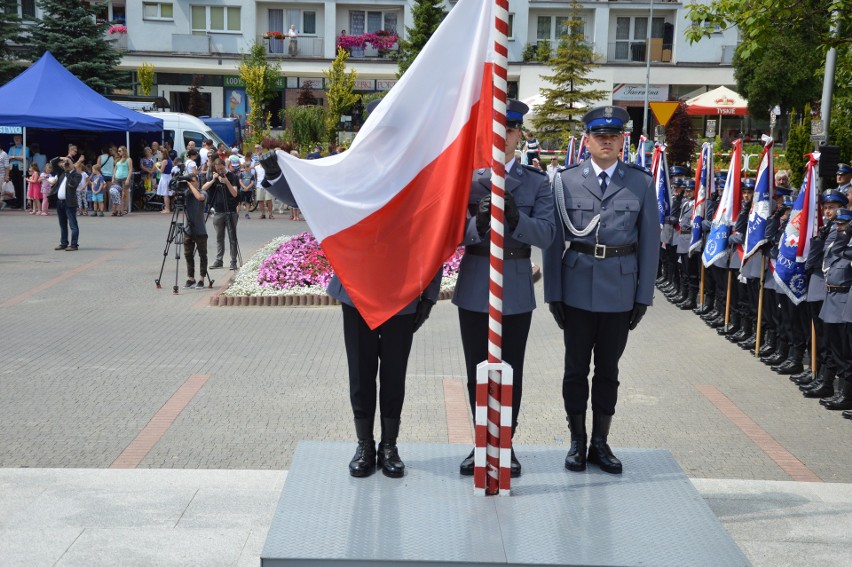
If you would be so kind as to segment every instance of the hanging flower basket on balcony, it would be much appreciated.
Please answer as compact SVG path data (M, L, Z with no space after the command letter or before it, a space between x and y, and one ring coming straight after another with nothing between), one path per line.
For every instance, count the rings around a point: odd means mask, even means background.
M337 37L337 47L342 48L351 53L354 50L360 50L369 45L376 49L381 56L392 50L399 40L399 36L394 32L379 30L378 32L359 35L341 35Z
M108 33L110 35L123 34L127 34L127 27L123 25L114 25L109 28Z
M265 33L262 37L265 39L270 39L283 40L287 37L284 33L276 31L270 31Z

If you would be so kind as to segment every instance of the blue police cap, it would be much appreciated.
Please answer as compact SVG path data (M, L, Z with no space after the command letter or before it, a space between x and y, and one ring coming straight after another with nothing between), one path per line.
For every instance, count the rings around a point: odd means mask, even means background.
M846 195L842 192L829 190L824 195L823 199L823 203L839 203L843 208L848 204L848 200Z
M686 182L686 188L694 190L696 186L695 180L693 178L689 178Z
M852 173L852 167L848 164L843 163L839 163L838 165L838 169L837 174L842 175L844 175Z
M669 168L669 174L673 176L687 176L692 175L690 171L687 167L675 165Z
M746 189L751 190L753 191L755 187L755 180L752 178L745 178L741 180L741 189Z
M839 223L843 223L852 221L852 210L844 208L840 208L842 209L838 209L837 214L834 220Z
M615 106L600 106L589 111L581 118L586 127L586 131L591 133L614 134L623 133L624 126L630 119L628 112L623 108Z
M717 179L726 180L728 175L728 171L726 170L718 170L715 175Z
M792 189L788 187L780 186L776 186L774 192L776 197L784 197L792 195Z
M781 208L791 208L793 207L795 203L795 199L791 196L789 195L785 195L781 203Z
M369 102L366 107L366 111L368 115L372 113L378 105L383 99L384 98L379 98Z
M685 183L683 179L677 179L673 181L672 185L675 187L684 187L685 185Z
M507 99L506 122L506 126L509 128L517 128L523 125L523 116L529 112L529 106L515 99Z

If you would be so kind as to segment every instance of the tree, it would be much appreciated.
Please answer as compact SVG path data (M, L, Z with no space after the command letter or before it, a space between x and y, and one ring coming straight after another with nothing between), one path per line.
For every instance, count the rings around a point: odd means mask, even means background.
M791 113L790 119L791 125L789 136L786 147L786 158L791 167L790 178L792 187L799 187L804 177L807 162L804 155L813 151L813 144L810 139L811 119L810 105L805 105L801 118L797 117L796 113Z
M327 106L325 117L325 141L332 143L337 143L338 125L343 114L347 112L360 97L353 92L357 75L354 70L346 71L346 60L349 54L342 48L338 47L337 55L334 60L330 69L322 71L328 83L328 90L326 94Z
M18 63L15 51L12 44L22 44L21 34L22 30L21 20L17 14L17 0L0 0L0 39L0 64L0 85L4 84L16 76L23 70L23 66Z
M318 101L313 92L313 81L304 81L300 89L297 101L297 106L316 106Z
M115 71L121 59L121 54L111 46L104 36L109 24L96 20L95 8L89 3L84 3L77 0L39 0L38 3L44 13L43 17L35 23L29 38L31 60L35 61L48 51L75 76L99 93L108 94L118 88L125 87L129 84L129 73Z
M295 106L282 111L289 125L288 133L289 139L301 150L312 147L315 144L326 137L325 116L326 110L320 106Z
M399 50L394 57L398 64L398 77L401 77L410 66L443 20L446 15L443 9L441 0L416 0L412 9L413 27L406 28L405 39L399 39Z
M572 128L579 123L586 106L607 96L608 91L588 88L601 80L588 78L588 74L594 66L592 48L585 43L579 4L574 0L569 13L569 19L565 21L565 33L561 38L555 55L549 63L554 74L541 76L553 86L539 90L545 99L538 107L533 123L540 138L565 143L572 132Z
M692 130L692 122L687 112L687 107L682 101L673 114L666 125L666 140L668 163L671 165L686 165L693 160L695 149L696 151L697 141Z
M150 96L153 87L154 79L154 65L145 61L137 70L137 74L140 92L145 96Z
M246 144L251 145L257 143L270 133L271 113L266 108L275 95L275 85L281 76L279 67L268 63L264 46L255 42L243 58L239 68L239 75L246 87L246 93L249 105L249 112L246 118Z
M189 90L189 96L187 113L196 116L201 116L206 114L206 111L204 101L200 91L202 90L201 84L203 79L203 75L194 75Z

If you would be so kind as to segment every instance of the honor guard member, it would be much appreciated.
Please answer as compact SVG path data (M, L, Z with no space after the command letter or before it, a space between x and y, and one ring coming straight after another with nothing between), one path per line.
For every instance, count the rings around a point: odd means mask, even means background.
M507 103L506 123L505 228L504 251L502 339L502 358L513 370L512 434L516 431L522 396L524 357L533 311L536 307L532 277L531 246L546 248L554 239L553 203L547 174L538 168L520 165L515 158L515 150L522 136L523 115L529 111L528 106L511 98ZM490 267L490 215L491 169L481 169L474 172L469 203L470 216L463 244L465 248L452 301L458 308L461 335L467 374L467 385L471 410L475 413L476 366L487 359ZM474 454L472 450L460 465L460 474L467 476L474 473ZM512 450L511 459L511 477L521 475L521 466Z
M439 296L442 268L437 273L417 298L376 329L370 329L336 274L325 291L341 303L342 310L344 341L348 364L350 400L358 442L355 454L349 464L350 476L365 477L373 474L378 466L386 477L396 478L404 476L405 466L398 453L397 442L405 393L406 370L414 334L428 318L431 310ZM289 206L299 208L288 183L282 174L275 152L269 152L260 161L266 173L265 183L274 196ZM381 440L377 447L374 438L374 429L377 393L381 422ZM379 103L380 98L367 104L367 113L372 112ZM378 393L376 382L377 375L379 382Z
M823 269L826 286L826 297L820 313L824 326L829 352L834 362L839 380L833 396L821 399L820 403L828 410L852 410L852 352L849 344L847 324L843 317L852 285L852 265L847 250L852 232L846 230L852 220L852 209L838 209L833 230L834 239L826 245Z
M683 179L676 179L671 182L672 188L672 195L669 215L665 217L661 230L661 240L660 263L662 263L664 277L665 281L659 287L660 291L671 301L676 301L680 293L680 275L677 264L676 245L678 231L677 227L685 184Z
M837 186L836 190L847 194L847 198L849 198L848 194L851 189L852 191L852 167L849 165L841 162L838 166L838 170L836 176Z
M685 299L675 304L679 308L683 310L690 310L696 307L699 284L699 257L696 253L690 254L690 247L692 236L692 218L695 200L695 183L693 179L688 179L685 186L678 224L679 228L676 243L676 250L681 273L682 286L685 292Z
M635 329L652 301L660 238L659 217L652 176L640 168L618 160L624 124L629 118L628 113L620 107L602 106L587 112L584 116L591 159L577 166L563 170L554 178L554 198L557 228L555 241L545 250L544 261L545 300L564 335L565 363L562 392L571 438L571 447L565 461L566 468L573 471L585 470L587 459L609 473L621 474L622 464L612 453L607 440L617 401L619 360L626 346L629 331ZM594 374L591 381L592 431L587 457L586 413L589 396L590 361L594 353Z
M774 245L778 241L782 224L786 227L786 223L793 205L790 188L783 185L776 185L773 197L775 205L774 210L767 220L765 235L766 243L761 247L761 251L755 254L759 263L763 265L764 273L763 300L761 319L761 328L762 340L759 355L763 355L775 349L777 333L777 326L780 321L780 315L776 298L777 288L773 275L772 261L777 259L777 249ZM746 350L753 350L756 346L756 340L745 344L741 342L740 346ZM752 261L746 264L747 269ZM758 280L756 288L760 288ZM757 278L761 273L757 271ZM773 249L776 251L773 257ZM754 334L752 338L757 339Z

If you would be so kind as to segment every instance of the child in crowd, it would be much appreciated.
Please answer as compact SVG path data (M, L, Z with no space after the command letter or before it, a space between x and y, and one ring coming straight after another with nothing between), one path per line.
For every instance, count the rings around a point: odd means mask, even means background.
M110 202L112 210L112 216L123 216L121 209L122 199L121 201L122 193L122 188L120 184L113 182L109 188L109 192Z
M40 176L41 188L41 199L42 199L40 216L48 216L49 203L48 198L51 191L52 187L56 180L56 177L52 176L52 167L50 163L47 163L43 171Z
M28 188L27 197L31 202L32 210L28 213L31 215L40 215L41 211L41 192L40 173L38 164L34 162L30 166L29 170L30 174L28 178Z
M83 166L82 170L80 171L81 175L81 180L77 188L78 211L77 216L88 216L87 197L87 190L89 175L89 171L87 166Z
M255 183L254 177L254 173L250 166L250 162L245 162L240 167L239 180L241 191L241 197L240 201L245 210L245 218L250 219L249 211L252 199L252 195Z
M104 178L101 172L101 168L99 164L95 164L92 169L92 175L90 179L90 185L92 192L93 216L104 217L104 190L106 183Z

